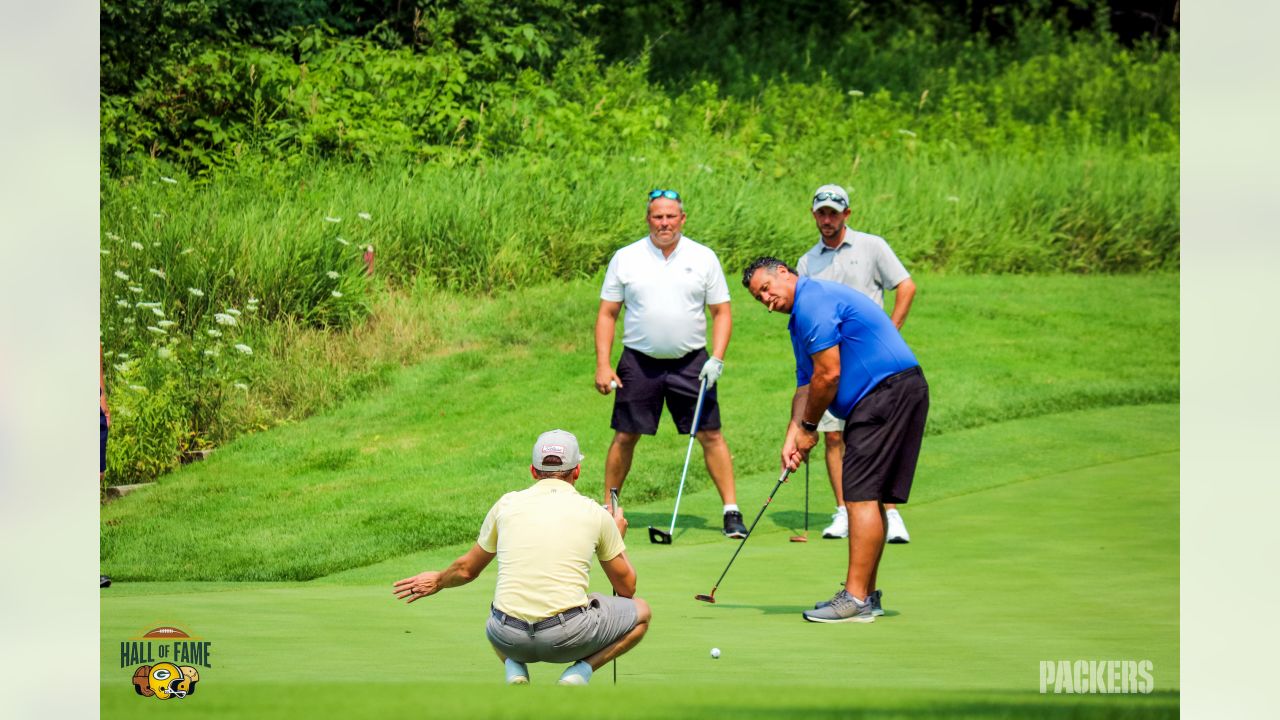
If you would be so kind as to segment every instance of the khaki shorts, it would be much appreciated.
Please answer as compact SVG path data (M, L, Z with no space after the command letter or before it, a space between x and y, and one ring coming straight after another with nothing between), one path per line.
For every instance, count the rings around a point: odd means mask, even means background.
M491 613L486 625L486 635L493 647L505 656L522 663L535 662L569 663L584 659L615 642L635 627L638 617L635 601L627 598L590 593L585 611L559 624L539 631L520 629L503 623Z
M845 421L833 416L829 411L825 411L818 425L818 431L823 432L830 432L843 431L845 427Z

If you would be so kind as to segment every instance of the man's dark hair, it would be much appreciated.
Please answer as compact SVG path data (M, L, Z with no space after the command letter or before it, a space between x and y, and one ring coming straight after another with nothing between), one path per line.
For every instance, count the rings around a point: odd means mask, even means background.
M555 478L565 480L569 479L572 475L573 468L569 468L564 470L543 470L535 467L534 472L539 479ZM562 463L561 457L554 455L547 455L543 460L543 464L557 465Z
M770 272L776 272L778 268L786 268L791 274L798 274L796 270L781 260L771 256L761 256L752 261L743 271L742 282L743 286L749 288L751 277L759 270L764 269Z

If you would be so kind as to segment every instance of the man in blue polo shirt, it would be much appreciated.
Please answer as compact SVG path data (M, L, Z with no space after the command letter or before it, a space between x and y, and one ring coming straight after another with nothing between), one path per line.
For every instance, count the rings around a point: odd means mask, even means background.
M848 566L845 586L831 599L802 614L810 622L873 622L883 611L876 581L886 533L885 503L904 504L908 501L928 410L928 386L917 360L889 318L869 298L839 283L799 277L794 269L774 257L760 257L745 268L742 283L766 308L790 314L789 330L796 362L797 387L781 456L782 464L795 471L818 442L818 423L825 410L844 420L843 497L850 521Z

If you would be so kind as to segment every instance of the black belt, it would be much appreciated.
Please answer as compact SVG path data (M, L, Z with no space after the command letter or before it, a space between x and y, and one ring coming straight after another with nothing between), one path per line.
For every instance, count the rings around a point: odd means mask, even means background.
M922 368L918 365L889 376L878 383L873 389L879 389L888 387L903 379L914 376L922 375Z
M493 617L503 624L525 631L539 631L562 624L566 621L586 611L586 606L572 608L535 623L531 625L525 621L506 614L495 607L491 607Z

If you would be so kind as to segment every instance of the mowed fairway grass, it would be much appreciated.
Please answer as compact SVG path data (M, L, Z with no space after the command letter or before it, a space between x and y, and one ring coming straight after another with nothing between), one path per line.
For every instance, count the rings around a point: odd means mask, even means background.
M1126 717L1175 716L1178 708L1178 437L1176 277L1162 278L937 278L936 297L984 289L993 312L1036 319L1001 341L973 310L921 304L908 327L931 381L938 425L926 439L912 504L904 508L913 542L888 548L880 581L888 614L872 625L803 623L799 612L833 593L843 576L846 546L817 537L831 506L825 471L815 462L810 479L809 544L787 542L804 527L805 478L800 472L784 486L709 605L692 600L710 590L736 546L718 535L718 499L698 464L673 546L649 546L643 526L667 523L675 483L645 476L678 473L684 443L666 426L637 450L637 470L650 498L627 501L629 551L656 616L648 638L618 662L618 686L606 667L586 690L554 687L561 666L532 666L533 687L507 688L482 632L496 567L471 585L405 606L390 595L393 580L446 563L468 546L465 541L351 563L341 548L386 530L353 522L362 497L419 467L422 511L446 517L456 497L468 496L453 521L466 528L500 492L525 485L529 434L560 413L569 428L607 422L607 402L574 388L589 385L590 356L568 366L528 349L495 350L505 373L473 360L487 388L422 383L427 367L410 368L383 393L313 420L236 442L203 467L177 474L104 510L105 520L141 525L105 554L103 571L131 568L143 537L163 556L167 538L183 566L160 556L151 575L123 581L102 593L102 705L104 718L175 712L202 717L379 717L397 714L436 717ZM738 329L725 378L726 433L736 455L740 503L750 521L775 483L790 361L780 316L767 316L735 294ZM132 666L120 667L120 643L167 623L214 643L196 695L163 703L132 693ZM1150 660L1156 692L1150 695L1040 695L1039 666L1042 660ZM409 420L393 409L427 405L420 444L400 428L401 450L362 453L327 471L335 494L330 517L298 499L322 493L315 468L298 473L289 454L342 454L341 432L385 438ZM546 387L551 412L504 406L484 423L470 417L483 392L499 393L506 386L528 393ZM607 432L590 426L582 491L597 495ZM293 582L234 582L237 577L300 576L319 559L347 567ZM272 546L298 544L316 549L292 566ZM254 574L226 572L225 551L241 552ZM252 523L228 521L238 492ZM463 429L451 444L449 413L464 409ZM247 532L261 548L256 560L239 546ZM978 420L940 400L986 409ZM186 510L156 499L185 495ZM1062 321L1073 314L1094 315L1095 323ZM210 572L194 557L201 546L208 552ZM1075 290L1089 313L1067 304ZM273 489L267 501L253 492L262 483ZM585 291L567 305L590 307Z

